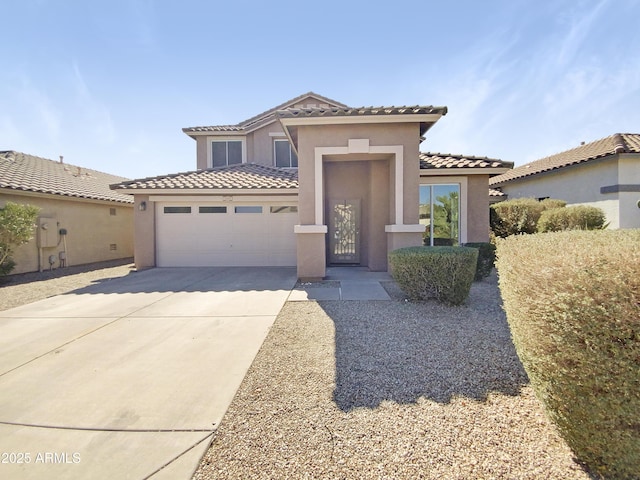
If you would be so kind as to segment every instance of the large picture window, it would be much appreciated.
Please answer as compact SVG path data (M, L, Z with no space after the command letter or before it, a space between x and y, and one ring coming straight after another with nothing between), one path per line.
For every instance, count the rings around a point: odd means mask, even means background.
M427 226L424 235L424 244L430 246L449 246L458 245L459 241L460 221L460 184L437 184L433 185L420 185L419 223Z
M278 167L292 167L294 168L298 167L298 160L297 156L295 152L292 148L288 140L274 140L274 151L275 165Z
M213 141L211 144L211 151L212 167L218 167L238 164L242 164L242 141L231 140L233 141Z

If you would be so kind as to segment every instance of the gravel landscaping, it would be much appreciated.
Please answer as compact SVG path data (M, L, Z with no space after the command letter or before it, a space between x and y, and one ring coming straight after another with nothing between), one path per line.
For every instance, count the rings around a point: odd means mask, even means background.
M89 264L22 274L18 274L0 277L0 311L5 310L89 286L94 283L127 275L134 269L132 259L123 259Z
M243 382L193 479L252 478L375 478L477 479L484 478L535 479L590 479L573 459L571 452L549 422L532 391L511 342L494 277L474 284L468 304L460 307L446 307L434 302L418 303L405 302L401 292L391 284L384 284L394 301L350 301L290 302L285 305Z
M408 303L394 282L382 283L393 301L352 301L288 302L281 311L215 435L193 479L282 478L320 478L529 479L589 479L544 414L529 385L511 341L494 276L473 285L469 301L461 307L447 307L434 302ZM118 261L0 278L0 311L131 273L133 265L128 261Z

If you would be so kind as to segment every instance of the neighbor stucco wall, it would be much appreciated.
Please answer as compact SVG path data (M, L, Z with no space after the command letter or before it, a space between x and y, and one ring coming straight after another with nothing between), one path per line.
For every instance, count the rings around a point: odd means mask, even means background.
M49 269L49 255L59 256L60 251L66 251L68 266L133 257L133 206L129 204L95 201L44 194L19 194L3 191L0 194L0 207L9 202L33 205L40 208L39 217L54 218L57 223L52 230L57 237L58 246L42 249L43 269ZM17 265L11 273L19 273L39 271L39 253L36 231L34 228L34 238L28 243L17 248L13 257ZM64 239L58 232L63 228L68 231ZM111 215L111 208L115 208L115 215ZM54 268L59 267L59 262L55 262Z
M618 173L618 184L627 186L631 191L621 191L617 194L619 202L619 228L640 228L640 154L626 154L619 156Z
M535 198L543 198L547 197L564 200L570 205L582 204L595 206L602 209L605 213L610 228L620 228L621 222L620 193L601 193L601 187L616 185L622 182L629 183L619 178L618 165L618 155L613 155L606 158L566 167L511 181L501 186L501 190L508 195L509 199L530 197Z

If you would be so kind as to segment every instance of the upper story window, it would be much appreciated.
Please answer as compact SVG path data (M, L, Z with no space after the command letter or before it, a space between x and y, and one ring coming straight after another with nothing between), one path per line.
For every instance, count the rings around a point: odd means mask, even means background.
M274 151L275 165L278 167L285 167L298 168L298 158L295 152L291 146L288 140L274 140Z
M211 163L213 167L219 167L231 165L240 164L243 162L243 142L239 140L216 140L211 142Z

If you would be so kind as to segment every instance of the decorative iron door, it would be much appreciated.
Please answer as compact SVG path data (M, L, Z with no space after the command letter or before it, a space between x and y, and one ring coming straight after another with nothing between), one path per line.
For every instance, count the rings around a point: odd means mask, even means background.
M360 199L355 200L333 200L330 202L329 223L329 262L333 264L360 264L359 230L360 226Z

